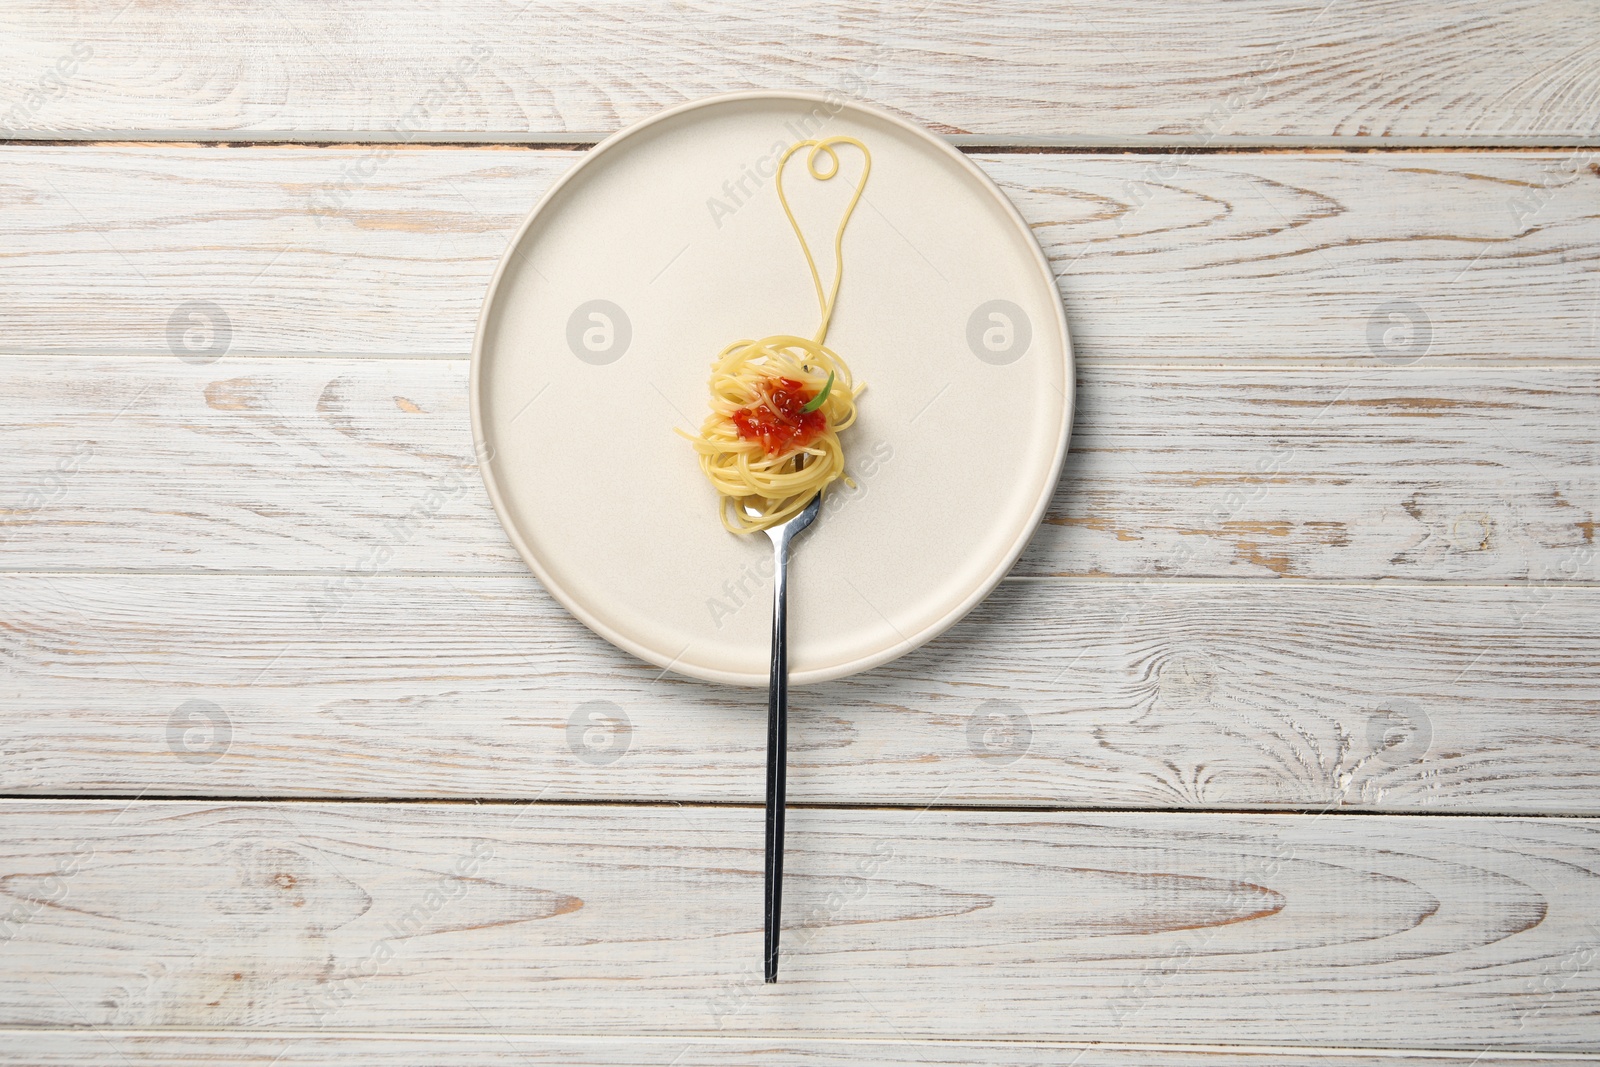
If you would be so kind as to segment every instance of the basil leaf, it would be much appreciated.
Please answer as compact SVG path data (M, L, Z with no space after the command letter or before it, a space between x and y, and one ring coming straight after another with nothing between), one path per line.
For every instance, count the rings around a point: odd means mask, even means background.
M830 371L827 381L821 391L801 409L801 413L810 413L815 411L824 403L831 391L835 378L834 372Z

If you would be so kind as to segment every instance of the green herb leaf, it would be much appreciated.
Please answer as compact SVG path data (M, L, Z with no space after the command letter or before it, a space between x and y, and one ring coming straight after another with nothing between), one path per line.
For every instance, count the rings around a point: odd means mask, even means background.
M835 378L834 372L830 371L827 381L821 391L801 409L801 413L810 413L817 410L824 403L831 391Z

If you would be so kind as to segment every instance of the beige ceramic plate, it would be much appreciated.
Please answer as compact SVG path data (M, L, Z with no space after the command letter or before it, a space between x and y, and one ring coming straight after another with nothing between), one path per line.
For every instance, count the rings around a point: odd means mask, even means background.
M472 355L472 412L489 492L510 538L546 587L595 633L645 660L695 678L756 686L768 682L771 546L765 535L732 536L717 522L717 498L674 426L693 430L704 416L709 362L730 341L776 333L813 334L819 315L808 272L769 179L778 153L800 138L848 133L874 153L870 180L845 236L845 275L828 342L868 387L859 400L859 422L842 436L856 489L835 483L816 525L798 542L791 568L790 673L797 684L833 679L885 663L940 634L978 603L1008 571L1042 516L1058 476L1070 430L1073 376L1065 319L1050 269L1023 219L978 167L933 135L881 111L809 94L760 92L722 96L671 109L605 140L557 183L524 221L489 287ZM827 280L832 270L831 235L862 161L844 145L841 177L821 183L806 176L803 156L792 158L784 181Z

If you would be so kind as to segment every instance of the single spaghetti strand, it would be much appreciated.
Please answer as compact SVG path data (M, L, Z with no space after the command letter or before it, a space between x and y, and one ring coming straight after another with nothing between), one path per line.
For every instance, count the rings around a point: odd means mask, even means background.
M804 254L814 283L822 317L814 341L821 346L827 334L843 274L842 241L845 230L865 187L871 168L871 155L865 144L854 138L841 135L821 140L801 141L789 147L780 160L775 177L777 195ZM832 179L839 172L839 158L832 145L846 142L860 149L863 155L862 175L839 223L834 240L835 274L831 291L825 300L818 269L802 231L783 190L783 173L789 157L800 147L813 146L806 160L807 169L813 178L824 181ZM816 166L816 156L825 152L833 165L825 175Z
M865 387L854 382L846 362L825 345L843 274L842 244L844 233L864 189L871 165L870 151L857 138L840 136L796 142L780 158L775 180L779 201L801 246L819 303L820 323L813 339L786 334L736 341L724 348L712 365L710 413L697 436L678 430L697 450L704 473L722 497L721 522L731 533L746 534L778 525L799 513L820 490L845 475L843 451L837 434L856 420L855 399ZM825 182L840 173L836 144L853 144L863 155L863 172L836 230L833 244L835 269L832 287L825 291L817 264L782 187L784 168L795 151L810 147L805 164L811 177ZM756 516L745 513L746 504L756 510Z

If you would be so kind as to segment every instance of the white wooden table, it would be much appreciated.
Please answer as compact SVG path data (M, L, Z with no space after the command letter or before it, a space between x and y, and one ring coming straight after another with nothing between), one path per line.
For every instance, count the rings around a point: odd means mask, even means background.
M1318 1L873 5L826 1L778 10L741 2L240 4L52 0L0 14L0 566L0 1063L1156 1064L1556 1063L1600 1056L1600 569L1595 559L1600 417L1600 13L1577 0ZM589 634L550 599L508 547L474 469L464 386L476 309L507 236L541 192L603 134L686 98L759 87L831 90L889 108L955 140L1011 194L1054 262L1081 363L1073 453L1046 522L1009 580L948 636L889 667L795 694L783 983L759 984L763 727L759 695L664 677Z

